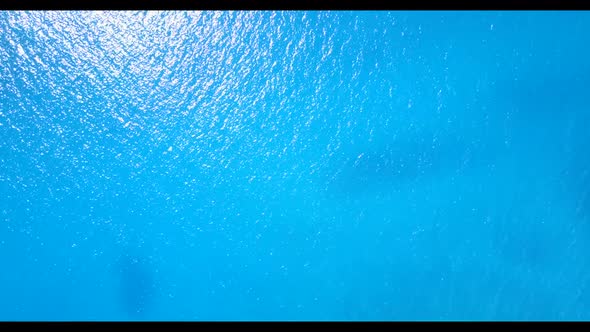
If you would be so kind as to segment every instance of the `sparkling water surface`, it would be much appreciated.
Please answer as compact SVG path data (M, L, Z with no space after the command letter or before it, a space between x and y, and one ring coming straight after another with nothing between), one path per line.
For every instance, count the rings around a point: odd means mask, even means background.
M42 12L4 12L0 13L0 320L590 320L590 33L590 12L385 12L247 12Z

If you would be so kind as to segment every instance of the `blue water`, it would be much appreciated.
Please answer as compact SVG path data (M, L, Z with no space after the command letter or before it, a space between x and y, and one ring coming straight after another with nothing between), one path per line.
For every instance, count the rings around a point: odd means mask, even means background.
M36 12L0 12L0 320L590 320L590 301L590 12Z

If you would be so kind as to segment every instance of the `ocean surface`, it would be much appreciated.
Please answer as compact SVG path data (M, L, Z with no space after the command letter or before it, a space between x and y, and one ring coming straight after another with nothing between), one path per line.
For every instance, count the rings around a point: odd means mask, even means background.
M18 12L0 11L0 320L448 320L590 320L590 12L399 11L177 12Z

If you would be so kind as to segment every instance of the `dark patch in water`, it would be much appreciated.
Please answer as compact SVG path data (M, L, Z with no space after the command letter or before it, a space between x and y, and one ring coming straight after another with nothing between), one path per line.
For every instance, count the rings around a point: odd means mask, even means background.
M485 146L450 138L441 143L414 142L403 144L397 144L378 151L365 151L353 155L346 159L339 171L331 178L331 189L337 195L343 195L385 192L398 189L405 185L411 185L416 181L428 178L434 180L442 176L451 176L476 167L491 165L499 152L491 145Z
M153 304L155 293L155 280L153 271L145 257L138 256L134 255L126 254L119 260L118 269L120 285L120 299L122 307L125 312L130 318L137 319L144 318Z
M572 195L571 200L576 206L580 217L585 218L590 212L590 158L587 152L590 148L590 131L586 128L590 122L590 68L587 64L571 63L560 63L559 66L552 66L543 71L535 68L521 79L510 83L506 79L506 84L498 93L498 97L508 102L507 108L512 110L514 126L512 130L515 135L520 135L523 145L529 150L536 151L539 158L545 158L538 163L557 162L563 163L562 167L561 176L563 183L568 186L567 192Z

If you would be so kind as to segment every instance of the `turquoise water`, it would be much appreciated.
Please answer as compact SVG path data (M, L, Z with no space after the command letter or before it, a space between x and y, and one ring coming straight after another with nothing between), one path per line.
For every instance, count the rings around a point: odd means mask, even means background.
M590 129L590 12L40 12L0 12L0 320L590 320Z

